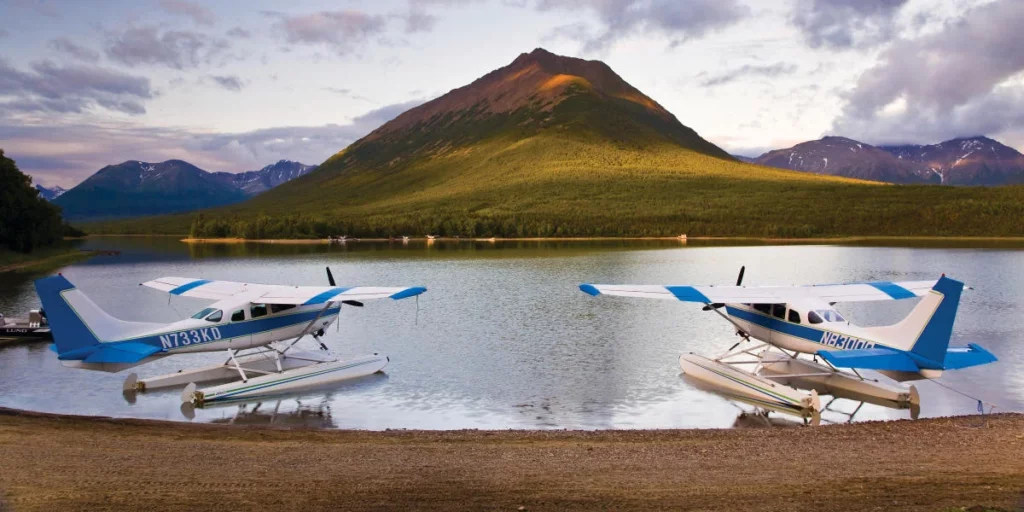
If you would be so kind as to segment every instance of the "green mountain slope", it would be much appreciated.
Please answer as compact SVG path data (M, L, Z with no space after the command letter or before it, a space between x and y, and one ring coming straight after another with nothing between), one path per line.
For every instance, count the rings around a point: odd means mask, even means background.
M468 236L717 235L787 236L873 235L1020 235L1024 229L1016 220L1024 216L1024 187L981 189L893 186L767 168L738 162L685 126L655 102L628 84L601 62L564 58L538 49L468 85L408 111L327 160L315 171L246 202L207 211L192 232L200 236L300 237L342 233L359 236L433 233ZM188 231L192 215L91 228L118 232Z

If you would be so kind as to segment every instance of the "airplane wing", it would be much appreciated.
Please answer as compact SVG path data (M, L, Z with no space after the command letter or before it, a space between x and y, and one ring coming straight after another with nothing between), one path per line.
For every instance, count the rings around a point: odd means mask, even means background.
M252 302L271 304L293 305L321 304L331 301L354 300L361 301L388 298L397 300L418 295L426 291L424 287L359 287L291 286L204 280L192 278L170 277L164 277L141 284L145 286L181 296L213 300L221 300L242 293L248 293L252 298Z
M934 285L936 281L906 281L902 282L875 282L794 286L686 286L664 285L603 285L582 284L580 290L593 296L604 295L676 300L688 302L711 303L784 303L802 299L817 299L828 302L851 302L906 299L925 295Z

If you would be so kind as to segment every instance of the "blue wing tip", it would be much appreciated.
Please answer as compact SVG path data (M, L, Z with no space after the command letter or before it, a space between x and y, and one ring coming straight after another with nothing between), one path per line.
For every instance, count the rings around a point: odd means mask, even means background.
M427 288L423 287L411 287L396 293L389 297L394 300L398 300L419 295L427 291Z
M580 290L585 293L592 296L596 296L600 295L600 291L592 284L581 284L579 287Z

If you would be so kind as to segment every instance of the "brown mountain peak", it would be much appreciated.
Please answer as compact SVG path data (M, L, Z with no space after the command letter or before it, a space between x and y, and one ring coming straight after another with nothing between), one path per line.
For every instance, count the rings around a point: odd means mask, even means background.
M601 97L622 99L641 105L653 114L666 120L676 121L674 117L660 105L626 82L603 62L557 55L542 48L538 48L529 53L522 53L510 64L489 73L466 86L455 89L442 96L410 110L382 126L368 136L369 140L452 114L453 119L465 119L465 112L473 112L473 116L484 116L492 114L506 114L526 106L544 111L549 110L574 93L587 92Z

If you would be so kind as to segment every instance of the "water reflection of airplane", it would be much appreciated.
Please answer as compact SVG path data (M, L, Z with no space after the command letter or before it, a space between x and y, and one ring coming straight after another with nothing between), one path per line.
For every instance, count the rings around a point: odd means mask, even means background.
M200 404L223 400L258 397L328 384L372 374L384 368L389 362L387 356L377 354L342 360L330 354L320 339L327 327L338 318L342 304L361 307L362 301L388 298L396 300L419 295L427 289L420 287L337 287L328 268L329 286L299 286L271 285L172 277L161 278L141 284L175 295L216 301L188 319L166 324L122 321L107 314L65 278L59 275L36 280L36 289L49 317L58 357L65 366L111 372L116 372L172 355L197 352L223 352L227 356L224 363L141 380L133 373L125 380L124 390L142 390L183 385L182 401ZM314 338L324 353L301 352L292 348L308 335ZM194 383L238 379L199 391Z
M211 423L243 425L267 425L283 427L328 428L335 427L330 404L330 395L311 402L299 398L291 399L279 398L272 400L241 403L230 406L238 408L233 415L211 420ZM281 412L282 403L294 401L294 406L286 405L285 411ZM190 416L183 404L182 412L190 419L195 415Z
M664 299L704 303L704 311L713 311L732 324L742 340L715 359L688 353L679 358L682 371L730 394L807 417L822 412L818 394L865 397L859 401L892 402L908 407L920 404L917 389L864 377L857 370L874 370L897 381L939 378L945 370L958 369L995 362L995 356L977 344L950 348L949 344L963 284L943 276L936 281L882 282L799 286L742 287L743 267L734 286L580 285L581 290L589 294ZM838 302L847 302L906 299L924 297L904 320L892 326L860 327L849 324L832 305ZM762 342L748 348L742 344L754 340ZM799 354L811 354L813 359L798 358ZM851 373L838 370L847 367Z

